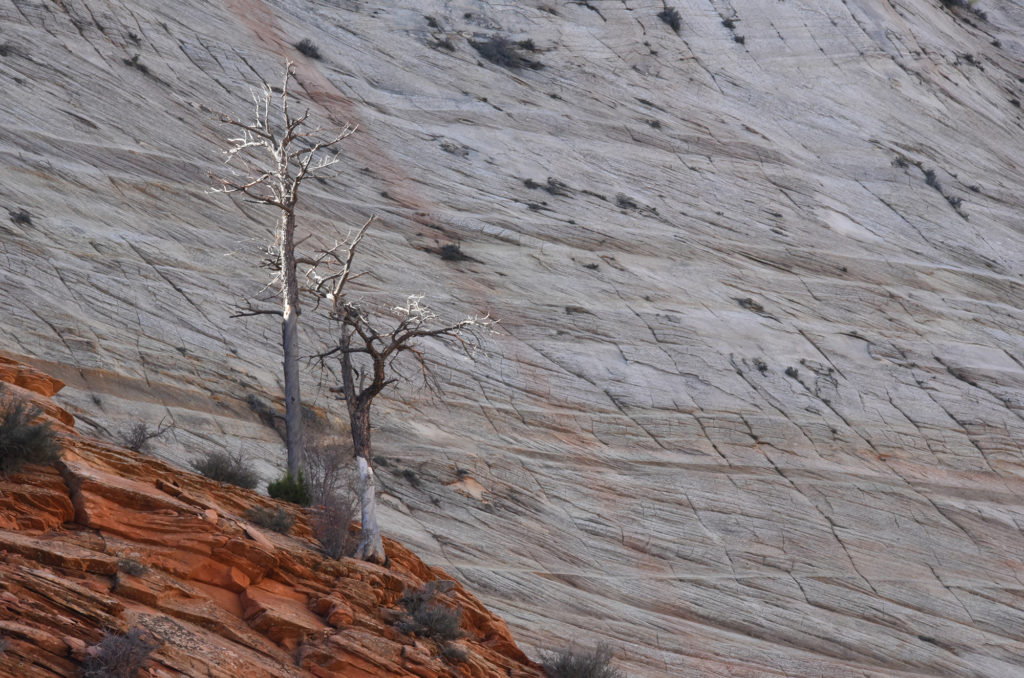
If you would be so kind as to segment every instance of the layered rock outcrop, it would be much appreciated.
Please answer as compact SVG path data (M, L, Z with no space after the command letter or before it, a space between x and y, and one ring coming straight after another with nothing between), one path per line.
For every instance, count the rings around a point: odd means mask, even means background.
M68 383L59 400L90 434L112 438L133 417L177 426L153 451L180 464L212 448L255 454L265 479L279 473L282 444L247 402L280 398L278 328L260 319L229 320L230 306L267 282L257 264L273 215L206 192L208 171L221 167L215 110L245 114L250 85L279 78L286 58L295 59L301 100L322 124L358 123L334 176L308 186L299 229L329 242L374 213L382 215L361 252L367 303L397 303L418 292L447 319L482 311L504 321L485 358L474 364L441 347L426 346L446 394L433 400L412 385L380 401L375 420L384 531L464 582L507 620L526 649L607 639L635 676L1019 676L1024 669L1024 485L1024 287L1024 140L1024 8L996 0L584 0L207 1L7 0L0 2L0 194L11 217L0 223L0 344ZM475 48L496 37L541 69L492 63ZM337 413L342 409L311 372L303 386L314 409ZM307 310L303 345L312 352L326 328ZM444 245L459 245L465 260L441 259ZM319 48L318 60L293 47L305 38Z
M462 638L448 646L399 631L394 622L403 619L398 601L405 593L449 577L443 571L429 567L397 542L387 541L391 562L387 568L351 559L325 559L310 532L306 512L290 505L283 507L297 520L290 537L257 527L246 518L247 510L273 504L257 494L190 474L125 449L79 436L67 414L48 399L61 387L60 382L26 366L0 358L0 383L7 382L4 393L33 399L61 431L62 459L54 468L31 466L0 481L0 675L24 678L78 675L78 666L105 634L138 628L161 643L147 666L152 676L314 677L536 677L541 674L517 647L506 625L455 581L436 597L437 604L462 609Z

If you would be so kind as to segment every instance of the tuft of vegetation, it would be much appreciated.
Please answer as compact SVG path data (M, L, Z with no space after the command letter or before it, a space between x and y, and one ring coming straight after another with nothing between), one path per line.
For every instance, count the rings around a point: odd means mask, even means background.
M548 678L625 678L625 674L611 664L614 654L610 647L604 644L599 644L592 650L584 650L569 648L563 650L542 653L541 663Z
M666 24L677 34L680 32L682 23L681 17L677 9L673 7L666 7L656 15Z
M468 657L468 653L466 649L451 642L447 642L443 644L440 652L441 656L451 662L464 662Z
M437 250L442 260L447 261L463 261L470 260L469 256L462 252L460 244L444 244Z
M82 663L82 678L135 678L136 674L144 667L153 651L160 647L163 643L144 630L136 627L123 634L107 632L99 644L97 652Z
M399 602L406 610L405 618L395 625L403 632L430 638L438 642L446 642L462 637L463 633L461 629L462 608L449 608L435 599L438 594L446 593L454 588L454 581L440 580L427 583L422 589L406 589Z
M315 538L320 542L324 554L335 559L352 556L356 552L359 542L358 534L350 531L350 526L357 514L357 506L354 495L336 493L312 509L311 515L311 527Z
M735 35L733 36L734 42L735 42L741 45L745 45L745 37L740 35Z
M982 20L987 20L987 13L976 6L976 0L940 0L943 6L950 10L959 9L964 9L973 13Z
M785 375L789 377L794 379L798 379L799 373L796 367L789 366L785 370Z
M421 482L417 473L412 469L406 468L401 471L401 475L408 481L411 486L417 489L421 487Z
M293 46L304 55L312 59L321 60L322 58L321 54L317 46L308 38L304 38Z
M229 453L220 451L214 451L206 454L206 456L192 461L191 465L194 470L204 476L215 481L224 482L248 489L255 489L259 481L259 477L256 471L249 466L249 462L239 453L233 455Z
M305 478L304 473L300 471L297 478L288 473L276 480L268 483L267 490L270 497L302 506L309 506L312 500L310 488Z
M19 209L14 211L10 211L9 214L11 222L20 226L32 226L32 218L30 213L24 209Z
M284 441L286 437L284 426L284 417L276 412L273 407L254 394L250 393L246 395L246 402L251 411L257 415L262 423L269 428L273 429Z
M136 54L132 57L123 59L123 63L127 66L131 67L146 75L150 75L150 69L144 64L139 61L140 57L140 54Z
M636 210L640 209L640 205L636 201L636 200L625 194L619 193L616 197L616 205L622 209L631 209Z
M137 420L132 422L128 429L120 432L120 435L123 446L135 452L142 452L148 445L149 441L161 437L172 428L170 425L160 425L155 429L150 429L147 423Z
M532 49L529 51L535 51L532 41L522 41L515 43L502 36L496 35L481 41L470 41L470 45L485 59L499 66L516 70L526 68L538 70L543 68L543 64L525 56L520 52L524 43L529 44Z
M256 507L250 507L245 514L246 519L259 526L283 534L288 534L294 525L294 518L282 508Z
M9 643L8 639L4 636L0 636L0 655L3 655L6 651L8 647Z
M4 475L18 471L26 464L52 464L59 459L61 448L50 421L34 422L42 412L39 408L18 397L3 395L0 399L0 474Z
M145 565L137 560L128 556L120 556L118 559L118 571L126 574L138 577L149 571L149 568Z

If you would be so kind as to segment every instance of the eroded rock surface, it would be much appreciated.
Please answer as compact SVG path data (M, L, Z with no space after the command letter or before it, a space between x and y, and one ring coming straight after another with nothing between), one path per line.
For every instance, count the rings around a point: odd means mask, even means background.
M266 272L254 266L273 215L206 192L208 170L218 167L216 111L246 112L249 86L294 58L303 101L323 124L358 123L334 178L308 185L301 229L329 242L373 212L383 217L360 256L375 273L360 280L371 300L392 304L421 291L446 318L486 311L503 321L487 358L476 364L431 345L446 396L432 400L413 386L380 403L376 421L386 531L470 585L532 647L606 639L624 649L626 669L637 676L1016 676L1024 672L1024 522L1024 389L1022 123L1024 10L1017 2L928 0L481 1L368 2L4 0L0 188L12 219L0 223L0 343L69 384L59 401L88 431L113 438L132 416L177 426L153 451L182 464L200 450L246 446L270 478L282 464L280 439L246 403L249 395L273 402L280 392L278 329L262 319L228 320L230 305L263 287ZM520 56L545 67L515 69L489 62L470 44L504 35ZM305 388L317 409L341 410L310 376ZM37 501L60 508L48 475ZM311 39L323 58L311 60L292 47ZM679 12L676 30L657 15L670 4ZM443 261L444 245L458 245L467 259ZM105 508L83 509L100 525Z
M149 675L321 677L365 675L411 678L537 676L541 675L515 644L506 625L488 611L458 583L436 599L439 604L464 608L464 638L454 641L461 658L448 660L438 642L400 632L389 620L402 618L395 606L405 591L448 576L426 565L394 540L387 543L392 563L386 568L350 559L325 559L312 539L304 510L288 507L298 521L291 536L261 533L245 517L245 508L267 506L270 502L254 493L192 475L118 447L87 439L66 426L62 437L63 457L56 469L30 466L0 482L0 634L6 645L0 656L0 674L22 678L78 675L79 662L105 632L141 627L162 643L152 656ZM57 390L42 388L46 381L28 382L41 400Z

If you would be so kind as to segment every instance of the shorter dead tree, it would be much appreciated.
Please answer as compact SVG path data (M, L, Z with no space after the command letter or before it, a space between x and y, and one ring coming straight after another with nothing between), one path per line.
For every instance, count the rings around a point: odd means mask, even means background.
M349 297L346 285L362 274L352 275L352 263L358 246L374 218L365 223L352 240L322 251L314 259L304 261L309 289L316 298L318 305L326 305L329 318L338 325L337 340L331 347L316 356L322 368L330 371L328 359L336 359L340 370L340 385L329 389L343 397L348 410L353 446L359 473L359 488L362 535L355 557L382 564L387 561L376 515L375 483L371 439L371 408L374 398L402 377L396 369L399 360L406 357L417 364L427 385L436 388L436 382L421 351L420 340L432 338L453 342L471 358L479 344L478 331L494 324L487 316L472 316L452 324L441 324L437 315L421 304L422 296L410 296L404 306L373 309L358 305Z

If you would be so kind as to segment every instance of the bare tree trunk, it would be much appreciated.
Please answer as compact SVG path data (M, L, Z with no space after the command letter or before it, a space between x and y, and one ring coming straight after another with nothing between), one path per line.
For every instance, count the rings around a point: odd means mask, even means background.
M361 539L355 557L382 565L386 563L387 559L384 549L376 516L375 479L373 470L364 457L358 457L357 461L360 475L360 493L362 530Z
M362 533L360 543L355 557L379 564L385 564L387 560L376 515L375 476L372 466L372 457L369 404L364 405L357 403L350 411L350 419L354 449L357 461L360 479L360 494Z
M294 248L294 233L295 227L294 205L282 215L279 234L281 251L282 281L282 336L285 390L287 466L288 473L297 478L303 466L303 437L299 369L299 351L297 325L299 312L298 289Z

